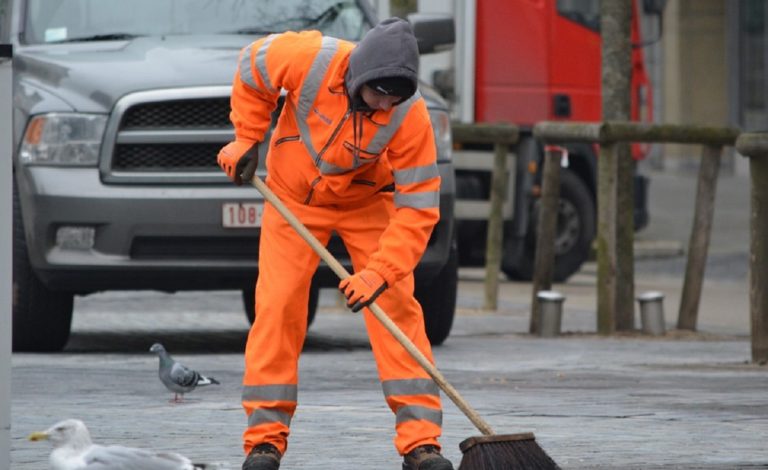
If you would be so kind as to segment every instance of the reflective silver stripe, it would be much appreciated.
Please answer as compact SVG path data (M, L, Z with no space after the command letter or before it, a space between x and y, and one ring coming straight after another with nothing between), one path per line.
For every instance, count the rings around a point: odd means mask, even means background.
M276 93L276 89L272 84L268 72L266 64L266 57L267 51L271 43L278 35L272 34L266 38L257 52L256 56L255 65L259 72L264 83L267 87L270 93Z
M252 43L242 51L239 64L240 80L255 90L259 90L259 88L255 81L253 77L251 64L252 50L254 43Z
M255 65L264 83L267 87L267 92L276 93L275 89L271 82L266 65L266 54L270 44L275 39L276 35L272 34L266 38L256 52L256 56ZM241 80L252 88L259 91L263 91L258 85L253 75L253 69L251 65L251 59L253 55L253 46L259 41L253 41L246 49L241 56L239 66L240 76Z
M389 142L402 123L414 102L422 96L417 89L416 93L404 102L396 106L391 118L388 124L378 129L376 133L365 150L369 153L375 154L379 154Z
M434 178L439 177L439 171L435 162L433 164L401 170L396 170L393 172L394 176L394 180L397 185L405 185L409 184L420 183Z
M269 409L255 409L248 417L248 427L253 427L262 424L278 422L283 424L289 427L291 420L291 416L287 413L279 410Z
M433 379L402 379L400 380L389 380L382 382L382 387L385 397L408 395L428 395L439 396L439 390Z
M297 401L297 386L290 384L278 384L274 385L243 386L242 395L242 401Z
M442 411L438 409L434 409L416 405L407 405L399 408L396 413L396 424L398 425L408 421L419 420L424 420L432 422L438 426L442 426Z
M320 49L315 57L308 73L303 83L297 107L295 111L301 139L313 159L317 161L317 153L312 144L311 135L307 121L313 104L315 101L322 82L326 74L329 65L338 48L338 40L331 37L323 37Z
M320 172L323 174L340 174L345 173L351 171L351 168L346 168L340 167L331 163L321 160L319 166Z
M396 207L407 207L416 209L439 208L439 191L430 192L414 193L405 194L401 193L396 190L394 196L394 202Z

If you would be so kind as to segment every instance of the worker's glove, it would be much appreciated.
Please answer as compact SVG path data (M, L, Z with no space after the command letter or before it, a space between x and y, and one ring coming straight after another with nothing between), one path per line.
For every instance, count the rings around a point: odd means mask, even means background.
M230 179L238 186L242 185L244 181L249 182L255 173L258 162L258 142L254 143L248 143L235 141L229 143L220 150L218 154L217 161L219 165L225 172Z
M373 270L365 269L343 280L339 284L339 289L347 297L347 306L354 312L358 311L374 302L377 297L388 287L386 282L383 277Z

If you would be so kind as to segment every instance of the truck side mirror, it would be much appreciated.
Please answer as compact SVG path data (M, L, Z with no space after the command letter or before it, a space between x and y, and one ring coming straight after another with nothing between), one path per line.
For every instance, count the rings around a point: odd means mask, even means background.
M455 30L453 17L446 14L413 13L406 17L411 24L417 39L419 54L427 54L450 49L455 44Z

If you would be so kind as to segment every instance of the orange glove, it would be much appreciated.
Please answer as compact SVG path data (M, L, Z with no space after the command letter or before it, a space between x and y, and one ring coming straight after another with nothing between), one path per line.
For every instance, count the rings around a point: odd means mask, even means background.
M220 150L218 154L217 161L219 165L225 172L230 179L238 186L242 185L244 180L246 183L252 179L258 164L258 142L254 143L248 143L235 141L229 143ZM247 174L242 174L247 167ZM253 162L249 165L252 160Z
M363 269L362 271L342 280L339 284L339 289L347 297L347 305L354 313L374 302L375 300L388 286L383 277L373 270Z

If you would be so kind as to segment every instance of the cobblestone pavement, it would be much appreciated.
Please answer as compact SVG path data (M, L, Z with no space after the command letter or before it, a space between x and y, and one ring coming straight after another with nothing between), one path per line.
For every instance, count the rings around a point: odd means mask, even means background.
M498 308L494 313L483 310L483 270L462 268L458 311L452 334L444 345L435 349L437 364L448 379L498 433L534 432L540 445L563 469L768 469L768 368L750 362L749 316L744 244L724 245L712 246L716 264L731 263L727 269L708 271L703 292L697 334L673 330L682 283L679 270L669 268L682 257L639 259L635 291L662 290L668 333L658 337L632 333L603 337L596 335L594 264L588 264L566 283L554 286L566 295L561 336L552 339L527 335L531 284L503 281L500 286ZM95 442L180 451L197 461L218 462L225 468L241 468L240 436L246 421L239 404L243 349L247 326L238 292L166 294L126 292L102 294L76 299L73 336L64 353L12 355L12 469L31 470L47 469L48 444L26 441L26 435L67 417L81 418L89 425ZM323 290L318 315L309 335L300 365L299 404L283 469L400 469L400 461L392 444L394 419L385 405L360 316L345 312L333 290ZM162 341L176 359L220 380L221 385L195 390L180 404L169 403L170 396L157 379L157 358L147 350L154 341ZM458 443L479 433L457 407L444 398L444 452L457 466L461 459Z

